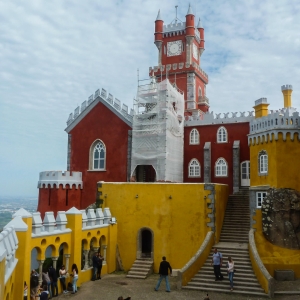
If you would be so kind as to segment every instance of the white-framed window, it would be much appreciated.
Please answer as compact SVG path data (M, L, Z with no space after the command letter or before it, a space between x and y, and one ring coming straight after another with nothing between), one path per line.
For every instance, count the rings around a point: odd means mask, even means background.
M200 142L200 138L198 130L194 128L194 129L191 130L190 135L190 144L199 144Z
M89 169L92 170L97 170L102 171L106 169L106 148L104 143L100 140L96 140L91 146L90 150Z
M259 152L258 157L258 169L260 174L266 175L268 172L268 156L266 151L264 150L263 150Z
M227 131L225 127L221 126L221 128L220 126L217 132L217 143L226 143L227 141Z
M215 168L215 176L218 177L226 177L228 174L228 166L226 160L224 158L220 158L216 161Z
M192 159L189 164L188 170L189 174L189 177L201 177L201 171L200 164L197 159Z
M261 208L263 200L266 197L267 193L268 192L256 192L256 206L257 208Z

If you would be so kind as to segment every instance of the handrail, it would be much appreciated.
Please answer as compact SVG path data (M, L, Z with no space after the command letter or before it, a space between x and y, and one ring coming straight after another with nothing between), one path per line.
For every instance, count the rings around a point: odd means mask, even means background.
M262 287L269 296L271 298L275 297L274 296L275 283L274 278L270 275L268 271L265 267L258 253L255 242L254 233L254 229L250 229L249 234L249 252L252 265L255 274L258 280Z
M206 236L198 251L196 253L183 268L178 271L177 286L178 289L180 289L187 284L196 273L202 267L206 260L209 255L209 254L214 243L214 234L216 234L212 231L209 231Z

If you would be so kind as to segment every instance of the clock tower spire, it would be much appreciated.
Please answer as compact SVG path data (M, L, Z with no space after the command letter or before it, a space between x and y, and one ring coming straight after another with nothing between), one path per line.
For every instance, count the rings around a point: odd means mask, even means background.
M177 86L184 94L185 104L185 115L196 115L201 116L203 112L209 111L209 102L206 96L206 84L208 84L208 76L200 67L200 58L204 50L204 29L199 18L198 26L195 26L195 17L190 4L185 18L185 22L180 21L177 17L177 5L176 8L176 18L169 24L165 26L159 11L155 22L154 42L158 50L158 66L150 69L150 74L156 76L157 81L161 81L168 78L170 82Z

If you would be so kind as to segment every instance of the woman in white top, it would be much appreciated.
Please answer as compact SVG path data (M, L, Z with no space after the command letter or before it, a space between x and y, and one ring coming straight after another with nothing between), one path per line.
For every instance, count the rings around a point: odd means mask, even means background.
M64 265L62 265L60 271L59 269L59 273L60 277L59 278L61 283L63 287L63 293L68 293L66 286L66 280L67 270L66 270Z
M72 272L71 276L73 276L73 280L72 283L73 287L73 291L72 294L77 293L77 287L78 273L78 269L76 264L73 264L72 267Z
M234 268L234 262L231 257L228 257L227 268L228 275L230 283L231 291L233 291L233 284Z

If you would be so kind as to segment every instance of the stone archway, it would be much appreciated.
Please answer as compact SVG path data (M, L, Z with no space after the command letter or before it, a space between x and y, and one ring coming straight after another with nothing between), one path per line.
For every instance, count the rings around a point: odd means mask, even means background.
M153 259L154 239L154 234L153 232L150 228L144 227L138 231L137 240L137 258L146 258Z

